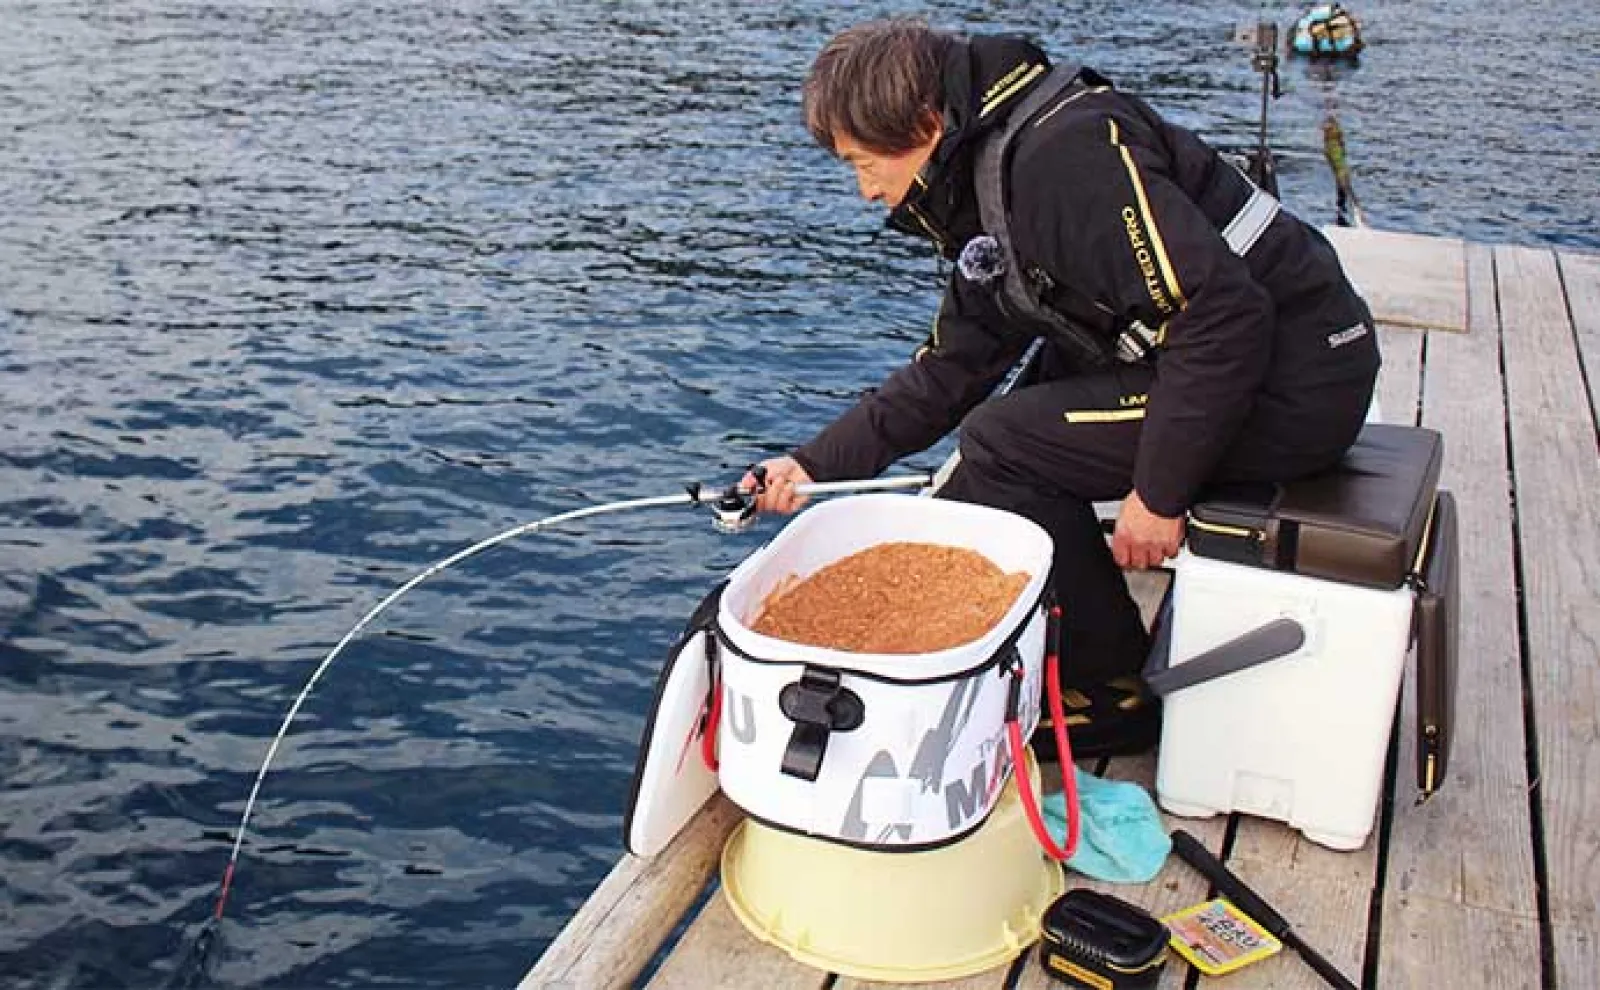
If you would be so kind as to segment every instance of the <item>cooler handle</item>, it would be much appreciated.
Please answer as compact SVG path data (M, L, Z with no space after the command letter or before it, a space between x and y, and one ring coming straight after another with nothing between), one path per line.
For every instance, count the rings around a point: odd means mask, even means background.
M1144 682L1155 695L1163 697L1180 690L1236 673L1291 654L1300 649L1306 641L1305 629L1296 619L1279 617L1175 666L1170 663L1170 646L1171 606L1170 597L1163 605L1158 639L1143 674Z

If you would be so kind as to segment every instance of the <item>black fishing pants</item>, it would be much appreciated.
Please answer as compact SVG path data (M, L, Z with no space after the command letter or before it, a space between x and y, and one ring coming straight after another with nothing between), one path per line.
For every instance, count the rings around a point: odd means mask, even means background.
M1154 374L1148 365L1126 365L1110 370L1034 384L980 405L961 425L961 462L939 495L1012 511L1038 522L1055 542L1051 581L1063 610L1062 680L1067 686L1086 687L1141 668L1148 652L1148 636L1094 510L1093 502L1119 500L1130 492L1145 403ZM1330 468L1356 438L1371 401L1372 378L1297 392L1290 402L1262 393L1213 477L1213 483L1286 481Z

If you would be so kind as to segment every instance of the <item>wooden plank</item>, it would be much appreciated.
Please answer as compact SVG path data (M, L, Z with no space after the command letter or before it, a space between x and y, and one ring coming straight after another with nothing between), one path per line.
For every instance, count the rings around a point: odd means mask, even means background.
M1159 917L1204 900L1208 892L1207 881L1175 857L1169 857L1161 872L1151 882L1144 884L1115 884L1096 881L1076 873L1068 873L1068 887L1088 887L1120 898L1141 907ZM1158 571L1126 572L1130 590L1147 624L1152 620L1171 579L1170 572ZM1157 761L1155 754L1113 759L1104 774L1106 778L1135 782L1153 795ZM1222 815L1203 820L1182 819L1162 813L1163 826L1169 831L1177 827L1187 830L1214 852L1220 853L1229 817ZM1061 985L1031 959L1022 969L1016 984L1017 990L1053 990ZM1175 956L1163 973L1159 986L1165 990L1177 990L1183 986L1189 971Z
M1321 229L1335 247L1347 275L1367 301L1377 322L1401 327L1463 331L1467 330L1465 248L1462 240L1353 228L1330 226Z
M1423 421L1446 437L1441 486L1453 492L1459 512L1461 603L1456 728L1449 778L1433 800L1416 807L1414 679L1408 677L1401 721L1387 885L1391 899L1421 895L1526 917L1537 915L1523 724L1521 668L1505 426L1499 367L1498 324L1490 250L1476 245L1469 252L1473 328L1469 334L1429 337Z
M743 814L718 793L662 854L647 861L625 854L519 984L519 990L542 988L601 990L631 986L704 887L717 866L724 841Z
M1597 392L1600 388L1600 255L1563 253L1558 256L1558 263L1578 341L1580 355L1585 369L1591 407L1597 406Z
M761 942L748 932L732 911L719 889L707 903L647 986L647 990L706 990L710 988L760 988L764 990L823 990L830 978L829 974L795 960L782 950Z
M1399 936L1396 944L1386 947L1380 958L1384 966L1375 985L1386 990L1436 990L1441 987L1468 987L1486 990L1523 990L1540 985L1537 920L1507 915L1417 895L1401 896L1385 907L1385 936L1392 930ZM1588 979L1557 984L1574 988L1590 985ZM1476 963L1484 959L1497 960L1495 965L1482 969ZM1461 948L1473 947L1472 956L1460 955Z
M1581 928L1558 924L1553 927L1555 966L1555 986L1563 988L1575 988L1590 987L1595 984L1595 974L1600 971L1600 934L1593 928Z
M1234 842L1227 865L1280 912L1308 942L1353 981L1359 982L1364 963L1370 903L1377 878L1378 844L1377 831L1362 849L1338 853L1310 843L1283 823L1240 814ZM1384 365L1377 385L1385 422L1413 424L1421 383L1422 335L1382 328ZM1257 988L1321 990L1327 984L1292 952L1286 952L1229 976L1230 990Z
M1380 422L1398 425L1415 425L1422 374L1422 352L1426 338L1423 334L1380 324L1379 328L1382 363L1376 393Z
M1600 728L1600 611L1594 604L1600 597L1600 480L1595 425L1582 380L1572 327L1551 251L1499 247L1495 251L1502 319L1505 368L1510 415L1528 669L1539 758L1537 793L1542 815L1546 888L1552 924L1593 932L1600 922Z
M1309 842L1283 824L1242 815L1228 862L1230 868L1291 923L1298 934L1353 982L1360 983L1365 950L1368 913L1376 867L1378 842L1374 841L1354 852L1335 852ZM1228 989L1257 988L1264 990L1325 990L1328 984L1291 951L1286 951L1228 976Z
M1437 986L1440 972L1472 973L1473 985L1516 987L1540 971L1539 938L1527 781L1510 495L1499 357L1499 322L1490 249L1475 245L1468 248L1470 333L1428 338L1423 423L1445 436L1445 462L1440 484L1454 493L1459 511L1461 603L1455 736L1449 773L1441 790L1425 805L1415 805L1415 669L1408 672L1401 717L1380 934L1378 986Z

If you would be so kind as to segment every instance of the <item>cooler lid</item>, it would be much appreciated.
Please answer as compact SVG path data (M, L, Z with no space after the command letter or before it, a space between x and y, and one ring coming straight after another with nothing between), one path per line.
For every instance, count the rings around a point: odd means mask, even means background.
M632 855L648 858L660 853L718 789L718 775L704 764L700 743L708 721L702 717L713 680L708 650L714 650L711 632L691 621L691 626L668 657L658 681L653 704L643 733L623 826L625 846ZM720 592L720 586L707 600L713 600Z

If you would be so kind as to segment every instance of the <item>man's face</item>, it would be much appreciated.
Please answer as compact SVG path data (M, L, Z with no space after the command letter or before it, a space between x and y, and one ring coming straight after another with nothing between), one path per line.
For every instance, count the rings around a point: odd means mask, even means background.
M855 172L860 194L869 201L882 203L891 210L900 205L908 193L916 176L930 157L942 133L936 128L927 140L907 152L892 154L869 150L850 136L841 134L836 137L834 143L837 156L851 166Z

